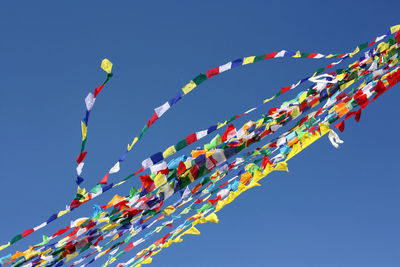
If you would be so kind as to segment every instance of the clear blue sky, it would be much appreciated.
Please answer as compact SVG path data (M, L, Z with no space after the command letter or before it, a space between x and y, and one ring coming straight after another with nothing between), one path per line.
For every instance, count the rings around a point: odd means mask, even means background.
M399 1L189 1L94 1L70 1L63 3L52 1L6 1L0 7L1 56L0 73L0 157L1 175L0 198L0 244L5 244L16 234L37 225L68 204L75 193L75 159L80 147L80 121L85 114L84 97L103 81L105 74L98 66L105 56L113 62L115 75L97 100L90 121L87 147L89 151L84 172L86 186L93 186L109 169L158 106L173 96L187 82L199 73L239 57L262 54L283 49L327 53L351 52L357 45L387 32L390 25L399 24ZM187 236L184 242L172 246L155 257L152 266L251 266L296 267L399 266L400 215L399 210L400 199L398 123L400 87L396 86L367 108L358 124L354 121L347 123L345 132L340 135L345 142L339 149L333 148L325 137L288 162L290 173L273 173L261 182L262 186L248 191L219 213L220 224L200 225L201 236ZM123 164L120 177L138 168L142 160L194 132L246 110L275 93L280 87L290 85L331 61L283 59L266 61L230 71L203 84L185 98L152 127ZM73 219L91 212L91 205L87 205L15 245L12 251L25 249L27 245L40 242L41 234L50 234ZM107 193L95 203L103 203L116 194L128 194L127 186ZM250 119L257 119L261 111L235 123L235 127ZM276 105L294 95L289 94L270 104Z

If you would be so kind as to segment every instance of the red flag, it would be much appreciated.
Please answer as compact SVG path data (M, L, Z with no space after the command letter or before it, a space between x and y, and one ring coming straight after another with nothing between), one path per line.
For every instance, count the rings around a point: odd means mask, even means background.
M195 133L192 133L192 134L186 137L187 146L188 145L189 145L195 142L196 140L197 142L197 137Z
M341 100L345 97L346 97L346 93L344 92L340 93L336 98L337 101L339 102Z
M366 95L367 94L362 94L362 96L361 94L357 100L357 104L363 109L369 104L369 101Z
M132 242L128 242L130 243L125 247L124 251L125 249L125 252L127 252L134 248L134 246Z
M166 234L165 236L154 242L154 245L158 246L156 245L160 244L164 244L167 238L169 237L170 233Z
M263 159L261 166L263 170L264 168L265 170L267 163L268 165L268 163L272 165L272 163L269 159L268 156L264 156Z
M87 154L87 152L83 152L79 154L76 160L76 161L79 165L84 159Z
M104 84L100 86L96 88L95 87L94 98L96 98L98 94L102 89L104 86Z
M109 178L109 173L107 173L102 179L99 183L100 184L106 185L107 184L108 176Z
M136 175L144 170L144 167L141 168L141 169L134 173L134 175Z
M399 43L400 41L400 31L398 31L395 36L395 40L396 38Z
M360 120L362 109L360 109L356 111L355 119L358 123Z
M155 185L154 182L148 174L147 174L143 176L140 176L140 178L144 187L145 187L146 191L149 192L155 189Z
M167 168L164 169L159 171L159 173L163 174L164 175L168 175L169 173L169 169Z
M319 108L315 115L315 117L322 113L323 109L321 106L320 110Z
M266 55L265 55L264 59L274 58L276 56L277 52L274 52L270 53Z
M341 121L341 122L335 125L335 126L339 131L343 132L344 131L345 125L344 121Z
M22 237L25 237L34 232L34 229L27 229L29 230L25 230L22 234Z
M229 180L227 181L223 184L218 187L222 188L228 184L229 182Z
M98 244L98 243L104 239L103 236L104 235L101 235L94 244L95 248Z
M212 204L213 205L218 201L221 199L221 195L218 195L217 198L213 199L209 199L207 202Z
M177 174L179 175L185 172L186 171L186 167L183 161L180 161L179 164Z
M277 147L277 142L275 141L268 146L270 147Z
M58 231L54 234L53 234L52 238L53 237L64 234L66 232L71 228L68 226L64 229L62 229Z
M225 132L221 138L222 142L224 142L229 139L235 135L236 135L236 130L233 124L230 124L227 128Z
M200 165L196 164L190 169L190 173L193 179L196 180L198 175L199 170L199 166Z
M281 94L282 94L288 91L293 87L290 86L288 87L282 87L281 90Z
M218 74L219 74L219 67L218 67L211 69L207 71L207 77L210 78Z
M272 108L268 111L269 115L272 115L277 112L277 108Z
M202 187L202 184L201 183L197 184L191 191L193 195L194 194Z
M346 120L352 116L356 114L356 111L352 111L348 113L347 113L345 117L345 121Z
M154 112L151 119L149 121L148 119L147 125L149 129L153 123L157 120L159 119L156 113Z
M78 207L82 204L79 200L73 200L70 204L70 208L73 209L77 208Z
M375 93L376 91L378 95L380 95L386 91L387 90L382 81L380 79L375 87Z

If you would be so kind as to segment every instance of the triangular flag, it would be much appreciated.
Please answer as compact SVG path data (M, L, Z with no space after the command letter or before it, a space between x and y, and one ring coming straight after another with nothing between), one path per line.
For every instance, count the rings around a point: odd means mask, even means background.
M275 166L274 170L281 171L285 171L289 172L287 165L287 163L285 162L280 162Z
M184 234L199 235L200 235L200 231L196 228L195 227L191 227L191 228L184 232Z
M109 173L111 174L119 172L120 168L120 164L119 161L110 169Z
M109 174L108 172L102 179L99 183L100 184L106 185L107 183L108 178Z

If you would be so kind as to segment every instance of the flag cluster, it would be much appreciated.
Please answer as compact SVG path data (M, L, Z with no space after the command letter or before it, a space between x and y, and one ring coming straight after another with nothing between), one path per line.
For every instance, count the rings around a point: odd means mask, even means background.
M166 247L183 241L183 235L199 235L198 225L209 222L218 223L217 212L250 188L260 185L259 181L273 171L288 171L287 161L326 134L334 147L344 143L332 128L336 128L342 133L345 129L345 121L353 117L357 122L361 120L362 111L400 81L400 25L391 27L390 32L377 38L373 41L358 46L353 52L345 54L327 55L316 53L289 52L284 50L256 57L245 57L209 70L190 81L177 96L156 109L152 117L120 158L91 190L79 187L83 179L81 175L86 153L85 148L89 115L100 91L111 76L112 63L107 60L102 61L102 68L108 73L105 82L86 97L86 116L82 123L82 149L77 159L78 189L72 201L62 210L53 214L44 222L15 236L6 244L0 246L0 252L10 246L107 191L124 184L130 179L138 176L139 187L132 186L125 196L115 195L105 204L93 206L93 213L87 217L77 218L50 235L43 235L41 241L22 252L18 251L0 257L0 267L9 264L13 266L61 266L67 264L71 266L86 266L103 259L104 267L112 264L124 255L130 254L131 258L117 266L138 266L151 263L154 256ZM163 151L155 153L143 161L137 171L119 181L109 182L110 174L118 173L127 154L150 126L183 97L205 80L230 69L270 58L282 57L313 58L340 58L339 62L329 64L291 86L281 88L276 94L250 109L225 121L214 124L205 130L196 131ZM260 108L271 99L297 87L303 83L311 83L309 87L299 92L296 97L266 111L266 114L254 121L249 121L237 128L231 122ZM225 130L218 133L208 142L190 152L166 161L171 156L212 133L226 126ZM365 54L346 67L327 73L322 73L347 59L351 59L362 50ZM277 136L276 130L285 128L290 121L292 126Z

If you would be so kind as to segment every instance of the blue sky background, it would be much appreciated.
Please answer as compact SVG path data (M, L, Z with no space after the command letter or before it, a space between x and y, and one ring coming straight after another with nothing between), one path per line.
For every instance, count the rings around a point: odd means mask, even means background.
M86 165L84 170L85 186L91 188L104 175L123 152L128 142L138 134L157 106L174 96L180 88L199 73L240 57L263 54L284 49L295 51L330 53L351 52L356 46L388 31L389 26L399 24L399 1L67 1L8 1L2 3L0 10L1 55L0 74L0 157L1 175L0 198L0 244L5 244L15 235L44 222L53 213L64 208L75 194L75 159L79 151L81 138L80 122L85 112L84 97L104 80L105 74L99 67L101 60L107 56L114 64L114 76L98 98L89 125ZM345 143L338 149L333 148L327 138L323 138L289 162L290 173L273 173L261 182L262 186L248 191L217 214L221 223L198 226L201 236L188 236L183 243L175 244L155 257L152 266L270 266L278 267L341 266L399 266L400 181L399 176L398 110L399 88L398 84L363 111L360 123L350 120L341 136ZM142 160L197 131L242 112L271 96L282 86L288 86L333 60L280 59L266 61L233 70L207 81L186 97L152 127L129 155L116 179L138 169ZM25 250L28 244L40 243L42 234L50 234L69 223L71 219L91 214L91 205L86 205L2 252L0 257L16 249ZM234 123L236 127L251 119L256 119L269 108L293 97L297 91L277 99L260 111ZM129 193L129 184L138 184L134 178L127 186L108 192L93 203L104 204L115 194L125 195ZM134 250L120 260L125 261L138 251Z

